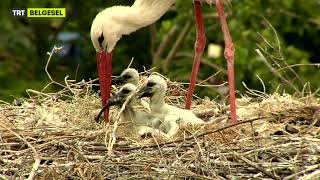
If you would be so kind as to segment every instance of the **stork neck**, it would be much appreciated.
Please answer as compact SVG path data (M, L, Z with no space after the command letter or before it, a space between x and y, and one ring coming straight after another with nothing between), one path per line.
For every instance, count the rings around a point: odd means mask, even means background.
M165 104L164 98L165 94L163 93L157 93L153 95L150 99L150 107L151 111L157 112L160 111L160 110Z
M121 116L122 114L123 119L125 119L125 121L132 122L135 118L135 111L134 113L133 103L135 103L137 99L133 97L131 97L133 98L129 101L124 110L123 109Z

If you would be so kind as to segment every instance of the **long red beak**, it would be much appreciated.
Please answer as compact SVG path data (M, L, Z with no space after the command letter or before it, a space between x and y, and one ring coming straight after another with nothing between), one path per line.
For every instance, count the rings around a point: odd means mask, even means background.
M100 84L100 88L102 103L103 107L106 104L110 97L111 85L112 65L112 53L104 52L98 52L96 55L97 63L98 75ZM104 116L105 122L109 122L109 109L107 108L104 112Z

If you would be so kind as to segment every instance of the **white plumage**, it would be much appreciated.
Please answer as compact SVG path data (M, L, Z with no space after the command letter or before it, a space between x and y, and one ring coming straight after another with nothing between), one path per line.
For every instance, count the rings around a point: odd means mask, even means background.
M127 35L141 28L149 25L153 23L159 19L164 13L168 11L170 7L174 4L175 0L136 0L132 6L114 6L106 9L97 14L97 15L93 21L91 29L91 39L94 46L97 52L101 52L105 50L110 53L114 48L116 44L120 39L123 35ZM99 37L103 36L103 39L100 45L99 38Z
M139 81L139 74L137 70L133 68L128 68L124 70L123 71L120 75L115 77L114 79L113 77L113 81L116 83L124 83L122 84L130 83L135 85L136 86L138 85Z
M136 86L138 86L139 82L139 74L137 70L133 68L127 68L118 76L114 78L113 77L113 82L116 83L121 83L123 84L130 83ZM149 103L142 99L138 100L137 99L137 104L138 103L150 111Z
M147 78L147 79L143 86L140 88L139 92L141 97L148 96L150 97L150 105L151 113L154 114L159 114L164 116L168 115L175 116L179 119L177 123L180 125L189 123L192 124L200 124L205 123L204 121L199 118L196 117L192 111L184 109L179 108L165 103L164 99L167 88L167 84L165 80L161 77L157 75L152 75Z
M121 122L129 122L129 127L132 131L141 136L149 133L151 134L155 134L162 135L166 137L168 137L168 135L162 132L158 129L160 124L161 124L161 120L157 117L150 114L149 110L141 106L139 101L137 100L136 96L133 96L136 90L136 86L130 83L128 83L123 86L120 89L115 95L111 97L109 101L109 105L114 105L118 104L122 105L126 100L128 101L124 109L121 113Z
M127 35L143 27L150 25L156 21L165 13L166 13L175 2L175 0L136 0L132 6L114 6L106 9L97 14L91 26L91 39L94 47L97 52L98 70L100 72L99 77L104 86L109 86L110 74L107 79L103 76L104 71L111 72L112 51L123 35ZM227 26L226 19L223 8L222 0L193 0L195 9L197 29L197 40L195 46L195 54L194 65L190 82L189 91L186 102L186 109L190 108L191 101L195 83L195 78L197 74L198 68L205 44L205 36L203 26L200 1L204 1L209 4L216 4L221 25L224 36L226 42L225 47L225 57L228 63L228 69L231 117L233 123L237 122L236 114L234 78L234 48L230 34ZM199 118L195 117L191 111L179 111L183 109L174 109L177 107L171 107L161 102L157 104L155 100L152 104L156 110L162 113L170 114L175 111L181 119L183 124L185 122L193 124L202 123ZM103 102L107 101L109 92L102 88L101 91Z

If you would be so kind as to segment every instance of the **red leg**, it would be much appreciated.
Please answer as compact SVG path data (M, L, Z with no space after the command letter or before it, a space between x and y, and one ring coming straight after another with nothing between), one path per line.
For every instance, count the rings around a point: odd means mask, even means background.
M98 75L100 84L100 88L102 103L102 104L104 107L107 101L108 101L110 97L111 85L112 63L112 53L100 52L102 53L97 53L96 60L97 58L97 63ZM107 108L104 112L104 114L105 122L109 122L109 109Z
M234 74L234 54L235 52L234 47L230 33L228 27L225 15L224 14L224 9L223 5L222 0L216 0L216 4L220 20L221 26L223 33L225 42L225 46L224 55L226 59L228 67L228 81L229 85L230 101L231 120L232 124L238 123L237 122L236 110L235 97L235 93Z
M197 0L194 0L194 7L196 19L197 29L197 35L195 45L195 55L193 63L192 72L191 76L190 81L188 92L186 100L186 103L185 108L190 110L191 102L195 86L197 74L199 69L200 62L204 51L206 41L206 37L205 35L203 22L202 15L201 6L201 2Z

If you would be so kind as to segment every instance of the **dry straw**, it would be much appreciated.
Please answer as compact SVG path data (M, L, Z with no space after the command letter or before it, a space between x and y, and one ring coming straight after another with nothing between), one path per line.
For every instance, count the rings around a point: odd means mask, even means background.
M67 78L63 84L54 81L47 70L48 64L46 70L52 84L58 84L63 88L59 91L52 94L44 91L27 90L29 97L12 104L3 102L0 106L1 133L0 144L0 179L68 179L118 179L138 178L161 179L178 179L182 178L201 179L319 179L320 170L320 103L312 94L304 97L296 97L286 94L275 93L271 95L248 89L248 95L237 100L239 124L233 125L226 124L229 114L229 107L215 102L207 98L198 100L193 103L193 111L199 116L213 123L207 125L191 126L182 127L177 136L171 140L161 137L151 137L141 138L131 134L126 128L128 124L120 121L118 115L121 109L111 108L111 116L114 121L109 124L95 124L95 118L101 107L99 96L91 88L96 85L97 80L76 82ZM182 107L186 90L181 84L167 79L169 86L166 102ZM49 61L56 49L50 53ZM147 71L142 78L146 78Z

